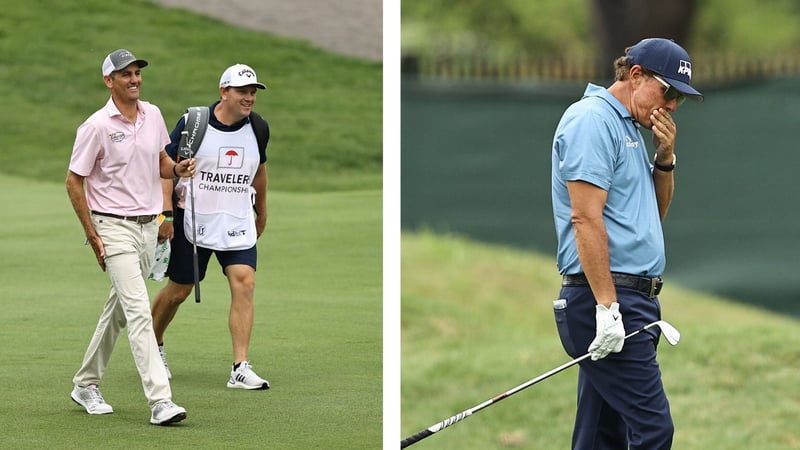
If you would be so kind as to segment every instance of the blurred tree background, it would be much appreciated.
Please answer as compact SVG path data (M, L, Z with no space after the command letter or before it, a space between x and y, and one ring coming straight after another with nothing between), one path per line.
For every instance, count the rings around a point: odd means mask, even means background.
M674 39L686 48L693 57L722 62L697 70L697 78L700 82L799 71L797 63L800 53L800 2L793 0L674 0L666 1L628 0L402 0L401 42L404 72L454 77L584 78L610 75L610 61L624 53L624 48L645 37L665 37ZM553 66L556 61L567 68L549 73L542 65Z

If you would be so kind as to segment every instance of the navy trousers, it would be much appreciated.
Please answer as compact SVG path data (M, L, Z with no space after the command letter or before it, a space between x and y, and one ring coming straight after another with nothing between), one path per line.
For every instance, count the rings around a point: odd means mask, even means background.
M571 448L579 450L658 450L671 448L674 428L656 357L660 331L656 326L626 340L622 351L597 361L585 360L579 364L577 411ZM574 358L584 355L596 333L595 307L596 303L590 287L562 287L559 297L567 302L556 302L554 313L561 341L566 352ZM632 289L616 288L626 334L660 319L661 314L658 299Z

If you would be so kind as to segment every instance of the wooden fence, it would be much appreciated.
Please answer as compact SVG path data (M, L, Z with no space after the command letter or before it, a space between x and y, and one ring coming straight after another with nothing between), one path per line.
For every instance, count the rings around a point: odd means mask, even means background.
M582 81L608 79L613 77L611 70L611 62L600 63L588 58L581 59L547 58L523 55L512 60L501 61L486 57L466 55L429 54L431 55L407 55L403 57L402 69L404 73L431 78L457 80L492 80L505 81L550 80ZM749 58L726 54L693 54L693 82L706 85L715 84L724 84L757 79L800 75L800 50L795 53Z

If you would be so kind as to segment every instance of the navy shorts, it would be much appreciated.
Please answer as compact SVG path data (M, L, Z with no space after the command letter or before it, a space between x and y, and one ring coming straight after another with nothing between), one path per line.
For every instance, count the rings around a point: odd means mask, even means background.
M193 255L193 244L187 240L184 231L184 210L176 207L174 215L174 237L171 243L170 259L166 273L170 280L179 284L194 284ZM210 258L212 253L216 255L218 261L222 268L223 276L228 265L241 264L250 266L256 271L257 259L257 248L254 244L250 249L227 251L214 250L198 246L197 248L199 272L199 279L204 280Z

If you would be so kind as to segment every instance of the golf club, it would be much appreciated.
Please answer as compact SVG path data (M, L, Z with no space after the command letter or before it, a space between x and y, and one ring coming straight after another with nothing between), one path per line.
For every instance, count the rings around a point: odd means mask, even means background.
M193 177L191 175L188 182L190 182L189 191L192 214L192 229L193 261L194 283L194 291L196 303L201 303L199 273L199 268L197 248L196 227L195 201ZM190 146L187 144L183 150L188 153L188 158L190 159L194 156ZM181 142L186 143L188 135L188 131L184 129L181 133L182 137Z
M401 449L405 448L419 441L432 435L437 432L454 424L487 407L554 375L590 357L590 352L586 354L566 363L490 399L480 404L433 425L401 441ZM659 320L651 323L625 336L626 340L631 337L644 331L654 327L659 327L666 341L671 345L677 345L680 340L680 332L670 324L663 320Z

